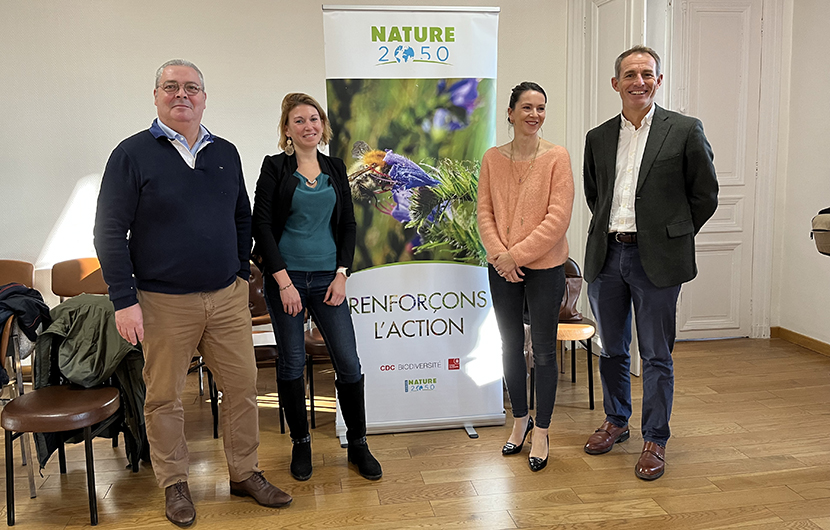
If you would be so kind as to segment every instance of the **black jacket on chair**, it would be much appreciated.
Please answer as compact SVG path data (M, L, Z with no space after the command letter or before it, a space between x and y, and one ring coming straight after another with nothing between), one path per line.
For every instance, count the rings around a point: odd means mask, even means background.
M18 318L18 323L20 328L31 341L35 341L37 337L36 328L43 323L43 329L49 326L51 322L49 307L44 303L41 293L20 283L10 283L0 287L0 330L5 324L7 319L15 314Z

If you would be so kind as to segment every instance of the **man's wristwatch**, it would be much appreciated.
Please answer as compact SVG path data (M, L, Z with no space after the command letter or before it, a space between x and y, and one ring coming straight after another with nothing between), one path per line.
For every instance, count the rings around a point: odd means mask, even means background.
M336 273L341 274L343 274L347 279L351 274L350 270L346 267L342 267L342 266L337 268Z

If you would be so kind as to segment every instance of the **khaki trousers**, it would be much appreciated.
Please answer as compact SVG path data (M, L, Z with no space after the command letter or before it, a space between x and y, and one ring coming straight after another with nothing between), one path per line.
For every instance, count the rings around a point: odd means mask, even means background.
M189 459L185 436L185 422L181 396L192 357L197 350L213 374L219 390L223 392L220 415L225 452L231 481L244 481L257 471L259 435L256 382L257 372L252 340L251 318L248 306L248 283L238 277L233 284L221 290L180 295L138 291L139 303L143 313L145 337L142 344L145 359L144 376L146 385L145 416L152 464L159 486L164 489L180 480L187 482Z

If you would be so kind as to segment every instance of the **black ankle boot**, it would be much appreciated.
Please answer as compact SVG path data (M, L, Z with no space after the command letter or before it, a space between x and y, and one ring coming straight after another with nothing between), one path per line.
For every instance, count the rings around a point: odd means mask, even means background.
M292 380L277 380L280 405L284 413L292 441L292 457L290 469L292 476L297 480L304 481L309 479L312 474L311 446L305 402L305 386L303 377Z
M348 442L348 461L356 466L361 476L370 480L376 480L382 478L382 467L370 452L366 440L366 424L364 390L364 375L360 380L354 383L343 383L335 381L340 406L347 429L346 435Z
M357 440L348 442L348 461L356 466L360 475L369 480L379 480L382 476L382 469L380 464L371 453L369 449L365 436Z

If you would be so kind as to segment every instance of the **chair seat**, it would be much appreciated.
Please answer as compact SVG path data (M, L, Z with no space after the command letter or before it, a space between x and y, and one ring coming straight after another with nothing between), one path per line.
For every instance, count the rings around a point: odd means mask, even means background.
M586 340L594 336L596 330L594 325L585 323L559 323L557 329L557 341L579 341Z
M120 406L119 391L112 387L104 387L88 389L73 385L45 387L25 394L16 398L6 405L0 417L0 423L5 430L17 432L63 432L87 427L105 420L117 412Z
M318 328L316 327L306 331L304 339L306 352L312 356L312 360L314 363L323 362L329 362L330 360L326 344Z
M257 366L260 367L265 363L278 361L278 351L276 345L259 345L254 348L255 355Z
M252 318L252 326L266 325L271 323L270 314L264 314L266 315L254 316Z

